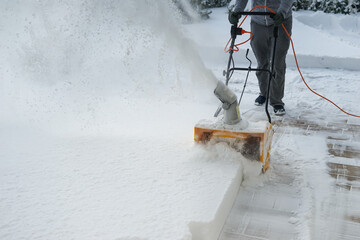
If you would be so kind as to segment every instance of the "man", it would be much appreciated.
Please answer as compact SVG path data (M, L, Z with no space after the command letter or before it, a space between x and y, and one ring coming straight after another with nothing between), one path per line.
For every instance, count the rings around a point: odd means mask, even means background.
M282 100L284 96L285 75L286 65L286 55L289 48L290 41L284 30L281 26L282 23L291 35L292 23L292 6L295 0L252 0L253 7L260 5L265 5L277 13L274 17L266 16L252 16L251 23L251 32L255 35L251 40L251 46L257 60L258 68L263 69L269 69L271 59L273 31L274 26L279 26L279 33L277 41L277 45L274 64L275 78L271 81L269 97L270 104L274 109L275 115L284 115L285 113L284 103ZM260 90L260 95L255 99L255 104L260 106L264 104L266 99L267 89L269 77L267 72L260 72L256 72ZM231 24L236 24L241 16L236 13L244 11L244 10L249 0L236 0L235 7L229 14L229 20ZM269 12L269 10L260 6L253 12Z

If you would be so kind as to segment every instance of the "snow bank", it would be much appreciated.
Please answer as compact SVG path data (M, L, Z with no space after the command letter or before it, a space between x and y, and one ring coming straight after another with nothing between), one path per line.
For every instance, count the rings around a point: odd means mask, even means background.
M174 7L164 0L150 2L146 1L44 1L35 2L5 1L1 10L0 39L3 57L0 61L0 109L1 113L0 126L0 239L7 239L100 239L191 239L193 235L200 239L216 238L231 206L235 192L242 179L241 173L242 165L238 154L221 145L210 149L193 145L193 128L197 120L211 116L219 101L212 94L217 79L204 66L191 41L185 37L181 25L181 19ZM194 222L211 231L206 234Z
M300 11L294 13L296 20L303 24L316 29L331 36L334 36L344 42L343 46L344 45L348 44L353 46L360 47L360 42L355 40L360 37L360 17L358 14L350 15L335 14L329 13L325 13L320 11L316 12L306 11Z

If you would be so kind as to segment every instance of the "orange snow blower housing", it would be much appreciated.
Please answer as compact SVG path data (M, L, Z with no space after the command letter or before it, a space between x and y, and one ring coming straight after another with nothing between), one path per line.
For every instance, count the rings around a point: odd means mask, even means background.
M268 122L248 123L244 123L248 126L240 126L247 120L241 120L240 125L233 125L221 124L214 122L203 120L196 125L194 129L194 140L201 143L216 142L226 142L231 147L242 154L247 159L261 162L263 172L267 170L269 166L271 144L273 133L272 125Z
M267 170L269 166L271 143L273 132L272 125L268 121L250 122L240 117L239 104L235 93L231 90L222 82L218 80L214 93L222 103L222 105L215 114L215 118L211 120L202 120L194 127L194 141L202 143L212 143L225 142L233 149L238 152L247 159L261 162L261 167L259 166L263 172ZM222 109L224 113L222 117L217 116Z

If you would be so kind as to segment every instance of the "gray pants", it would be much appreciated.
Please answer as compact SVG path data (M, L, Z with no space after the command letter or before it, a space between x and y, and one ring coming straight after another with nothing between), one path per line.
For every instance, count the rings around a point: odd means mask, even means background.
M269 94L270 105L284 105L282 99L284 96L285 76L286 66L286 58L287 52L289 48L290 41L283 28L279 25L279 32L276 49L275 58L274 68L275 72L275 79L272 79L270 87L270 96ZM251 41L251 46L257 60L258 68L263 69L269 69L271 62L271 56L273 49L273 40L274 38L273 33L274 29L274 25L268 26L260 25L252 21L251 24L251 30L254 35ZM256 73L258 80L261 95L266 96L269 77L269 72L262 72L258 71ZM291 36L292 22L292 17L288 17L283 24Z

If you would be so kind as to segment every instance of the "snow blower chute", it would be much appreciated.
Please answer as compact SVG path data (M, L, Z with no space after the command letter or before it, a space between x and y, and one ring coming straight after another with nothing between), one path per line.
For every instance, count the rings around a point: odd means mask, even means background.
M231 42L229 50L229 57L227 69L224 73L226 77L226 83L218 82L216 87L214 93L222 104L215 113L215 119L211 120L202 120L194 127L194 141L202 143L212 143L223 142L228 143L230 147L241 153L244 157L250 160L260 161L263 172L267 170L269 166L271 143L273 132L270 115L268 111L268 99L271 80L274 76L274 64L276 44L278 33L278 26L274 30L274 37L272 55L272 63L269 69L265 69L251 68L251 61L247 56L248 50L245 57L250 61L250 66L246 68L235 68L234 64L233 55L236 36L248 33L235 24L231 26ZM248 72L244 85L244 90L246 85L247 80L250 71L264 71L269 73L269 77L265 107L268 121L250 122L244 119L240 116L239 105L236 95L231 91L227 85L232 75L235 70L246 71ZM273 15L273 13L267 12L241 12L240 15ZM224 110L223 116L219 116L219 113Z

